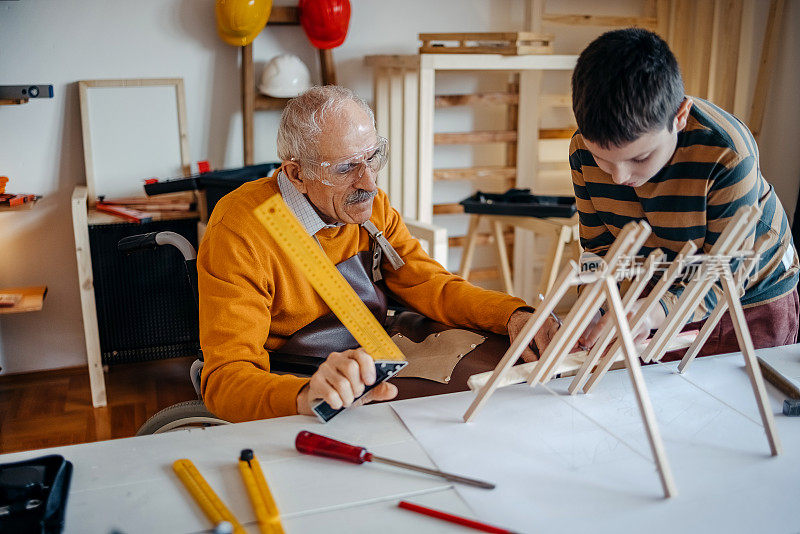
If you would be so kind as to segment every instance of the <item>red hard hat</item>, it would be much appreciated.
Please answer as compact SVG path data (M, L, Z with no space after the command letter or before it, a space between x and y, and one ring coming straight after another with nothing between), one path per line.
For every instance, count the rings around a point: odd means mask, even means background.
M307 36L315 48L322 49L332 49L342 44L347 34L351 10L349 0L300 0L298 5L300 22Z

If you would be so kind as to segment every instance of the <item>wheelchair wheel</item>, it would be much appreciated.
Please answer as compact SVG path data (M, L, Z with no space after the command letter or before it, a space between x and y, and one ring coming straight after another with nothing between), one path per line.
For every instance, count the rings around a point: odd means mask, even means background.
M139 436L193 428L222 425L230 423L212 414L205 406L202 400L193 400L172 405L158 412L147 420L139 429L135 435Z

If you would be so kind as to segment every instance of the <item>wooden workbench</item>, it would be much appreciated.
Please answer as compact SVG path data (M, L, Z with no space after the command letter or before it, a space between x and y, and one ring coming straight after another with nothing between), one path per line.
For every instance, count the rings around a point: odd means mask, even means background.
M795 506L800 477L800 419L780 415L781 395L769 388L784 453L772 458L761 430L751 414L754 403L739 355L698 359L687 377L706 389L706 405L718 407L703 418L664 422L668 452L701 445L713 459L699 468L685 465L685 456L673 454L680 494L672 499L661 498L653 468L616 469L604 484L592 484L590 476L615 465L601 461L587 474L578 464L569 469L558 469L533 451L558 441L566 455L590 446L591 435L575 425L580 417L557 417L555 408L567 402L583 402L600 421L627 416L618 409L628 400L632 413L635 402L621 370L619 389L611 379L596 395L578 397L554 396L539 388L525 396L529 405L516 404L516 414L528 413L538 439L536 443L496 441L481 459L457 460L459 436L453 435L445 448L427 449L416 440L393 410L419 403L429 418L444 417L452 425L462 414L445 412L448 403L462 404L472 398L469 392L362 407L342 414L325 426L310 417L298 416L4 455L0 456L0 464L58 452L75 464L67 511L65 532L200 532L211 526L171 470L172 461L188 457L250 532L256 532L253 514L236 463L240 449L252 447L259 459L281 512L286 533L349 532L389 533L468 532L461 528L396 508L401 499L488 521L487 514L467 505L451 485L438 479L377 464L356 465L298 454L292 445L299 430L308 430L364 446L377 455L433 467L432 457L446 457L459 474L477 476L490 464L497 482L519 472L538 471L549 475L526 478L530 490L511 496L520 513L530 515L527 532L674 532L688 524L696 531L754 532L794 532L800 524L800 510ZM675 391L674 363L644 367L645 376L658 410ZM729 409L740 413L744 423L725 435L713 431L721 413ZM459 423L458 431L477 436L486 420L479 418L474 424ZM800 355L800 344L757 352L780 351ZM595 448L595 456L619 456L620 450ZM553 391L565 390L569 378L550 382ZM608 423L611 431L641 432L640 423L631 430ZM670 428L681 428L681 440L670 440ZM504 487L477 496L495 499ZM511 446L515 454L499 454ZM591 524L589 531L577 526ZM590 456L582 464L594 462Z

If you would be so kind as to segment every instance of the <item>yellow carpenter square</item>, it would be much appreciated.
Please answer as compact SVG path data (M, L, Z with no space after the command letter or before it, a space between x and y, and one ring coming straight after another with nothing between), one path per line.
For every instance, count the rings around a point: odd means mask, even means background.
M255 512L261 534L285 534L280 520L280 514L262 471L258 460L250 449L242 450L239 462L239 469Z
M363 302L325 254L290 211L280 195L275 195L255 209L254 214L270 233L284 251L308 279L317 292L366 352L376 360L405 360L404 355L394 343Z
M190 460L186 459L181 459L174 462L172 466L175 472L207 517L215 526L223 521L229 522L234 526L233 534L246 534L246 531L208 484Z

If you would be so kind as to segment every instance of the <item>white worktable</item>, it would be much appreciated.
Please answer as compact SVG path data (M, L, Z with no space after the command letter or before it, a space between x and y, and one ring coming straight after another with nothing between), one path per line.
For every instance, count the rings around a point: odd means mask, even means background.
M189 458L250 532L256 532L253 514L238 471L237 460L241 448L252 448L258 457L281 512L286 533L317 532L466 532L462 528L396 508L401 499L475 518L475 514L446 481L377 464L356 465L298 454L292 446L299 430L308 430L364 446L376 454L432 467L430 458L388 404L367 406L342 414L325 426L311 418L300 416L3 455L0 464L48 454L61 454L73 463L74 470L67 510L66 532L105 534L115 529L125 533L195 532L207 530L210 526L170 468L174 459ZM754 424L742 425L743 438L727 434L726 456L741 455L741 470L761 488L776 482L776 503L795 502L800 494L800 477L793 491L786 492L786 476L800 473L800 419L780 415L781 395L768 386L784 451L780 458L770 458L764 433ZM717 508L710 502L690 502L688 498L696 491L688 475L680 473L681 456L675 456L680 496L669 500L659 499L655 474L640 470L635 487L612 488L612 493L631 502L644 501L632 514L639 519L622 528L618 519L614 521L614 532L638 532L655 526L642 524L648 517L657 522L671 509L703 518L703 532L714 531L714 518L731 511ZM724 357L724 362L704 367L703 358L695 362L688 376L699 382L712 374L722 378L710 385L708 394L747 414L755 403L746 390L747 380L741 374L741 355ZM792 524L800 530L800 510L771 504L761 496L753 502L750 525L763 524L768 532L783 532L766 526ZM584 489L575 473L564 472L565 485L573 484L583 501L574 503L575 516L602 505L609 488L596 487L587 479ZM657 410L671 390L658 386L664 379L674 382L668 366L645 367L645 376ZM400 407L430 403L431 417L440 416L449 404L462 405L473 394L461 393L397 403ZM530 493L518 496L522 508L533 494L540 505L548 502L548 486L532 478ZM599 420L619 409L620 395L604 411L605 395L597 393L592 409ZM566 524L547 524L541 515L531 526L532 533L561 530ZM558 435L559 440L569 439L557 421L552 427L541 423L541 438ZM757 351L762 356L772 354L800 355L800 345ZM717 472L709 465L709 485L725 485L731 471ZM458 474L484 476L479 458L473 464L459 465ZM530 394L533 409L552 405L552 395ZM512 457L491 459L495 466L517 470ZM568 378L550 382L553 390L565 389ZM607 531L601 514L591 531ZM698 444L716 437L700 435L701 425L688 425L698 430ZM576 431L573 435L577 449L586 435ZM574 402L589 403L593 396L586 396ZM676 448L667 440L667 455ZM467 435L482 428L474 423ZM560 471L551 467L551 478ZM743 523L741 531L753 531ZM724 400L734 393L736 400ZM534 424L546 420L540 415ZM431 456L443 456L438 449ZM775 523L774 514L783 514ZM667 526L660 522L655 530Z
M311 417L299 416L115 440L2 455L0 464L50 454L60 454L73 463L74 469L67 509L65 532L86 534L99 533L106 534L116 529L124 533L186 533L206 530L211 526L171 469L172 461L181 458L189 458L242 524L250 523L249 532L257 532L254 515L236 463L241 449L252 448L258 458L281 513L286 533L343 532L464 532L459 528L397 508L397 501L406 498L417 503L471 516L469 509L447 482L431 477L375 464L356 465L329 459L301 455L294 449L294 438L300 430L309 430L365 446L375 454L427 466L434 467L427 455L413 439L388 404L364 407L342 414L324 427Z

